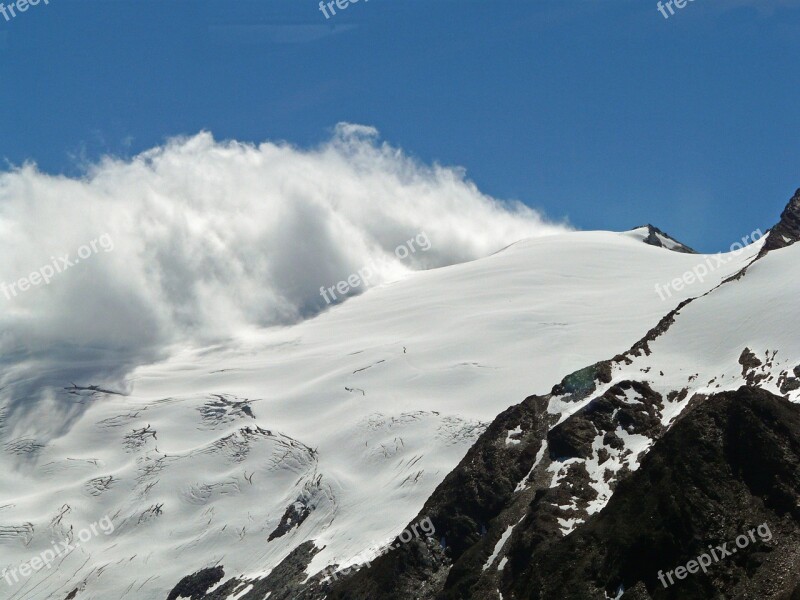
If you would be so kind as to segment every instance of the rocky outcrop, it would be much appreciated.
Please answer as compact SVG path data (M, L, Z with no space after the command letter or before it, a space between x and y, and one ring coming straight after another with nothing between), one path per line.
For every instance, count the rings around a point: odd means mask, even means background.
M208 590L221 580L224 576L224 569L218 566L216 567L203 569L182 579L175 587L168 596L166 600L176 600L182 598L187 598L191 600L198 600L205 597Z
M594 399L570 417L550 430L547 436L551 457L588 459L595 453L594 444L596 438L602 435L604 445L621 450L625 446L615 432L619 428L630 434L642 435L654 439L660 435L664 428L661 423L661 414L663 403L661 396L652 390L647 383L626 381L615 385L600 396Z
M321 585L321 577L307 578L305 571L312 558L318 551L312 542L305 542L297 547L277 566L264 577L250 579L239 577L232 577L220 585L213 587L224 578L224 569L222 565L200 571L181 580L169 595L167 600L190 598L192 600L226 600L234 596L239 600L263 600L266 596L273 600L310 600L325 597L318 592Z
M800 239L800 189L798 189L782 213L779 223L770 230L766 241L762 251L762 255L770 251L775 250L791 245Z
M696 251L676 240L661 230L650 224L635 228L636 229L646 229L647 235L643 240L646 244L671 250L676 252L696 254Z
M800 407L760 389L747 387L710 397L685 413L644 459L639 470L621 484L605 509L573 534L530 556L525 546L511 544L508 583L503 597L522 599L580 599L613 597L697 599L714 598L796 598L800 587ZM737 550L701 571L665 586L658 577L724 543ZM733 541L764 524L756 537L740 547Z

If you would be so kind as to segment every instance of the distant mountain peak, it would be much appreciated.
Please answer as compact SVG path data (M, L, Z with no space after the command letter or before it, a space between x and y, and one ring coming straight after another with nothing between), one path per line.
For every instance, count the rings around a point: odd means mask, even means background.
M800 189L798 189L785 208L781 215L780 221L770 230L762 252L763 253L782 248L790 245L800 240Z
M693 249L678 241L658 228L649 223L630 230L630 232L635 234L646 244L671 250L677 252L694 254L698 253Z

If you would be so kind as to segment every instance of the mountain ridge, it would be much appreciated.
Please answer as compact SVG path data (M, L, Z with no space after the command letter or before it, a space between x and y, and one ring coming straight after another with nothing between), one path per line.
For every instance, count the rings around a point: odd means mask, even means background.
M524 240L484 259L424 272L372 290L295 326L259 331L227 345L179 348L164 361L135 370L129 395L113 394L111 386L63 384L61 400L79 403L82 411L69 432L53 441L4 430L2 462L9 497L35 498L0 507L0 564L12 564L23 546L32 553L105 512L115 525L114 538L89 540L53 574L35 573L14 591L29 600L106 597L134 588L138 599L281 600L396 598L526 598L529 592L545 598L590 584L596 597L645 598L630 594L660 593L643 571L610 570L576 578L569 589L528 573L526 549L565 548L621 501L617 495L692 410L746 387L759 388L793 407L800 399L800 344L792 320L800 287L791 277L800 246L786 246L762 255L765 240L728 255L723 265L664 300L652 288L692 270L704 257L680 251L660 252L644 246L642 233L578 232ZM434 534L403 540L402 529L430 517ZM594 565L597 553L588 550L584 557Z

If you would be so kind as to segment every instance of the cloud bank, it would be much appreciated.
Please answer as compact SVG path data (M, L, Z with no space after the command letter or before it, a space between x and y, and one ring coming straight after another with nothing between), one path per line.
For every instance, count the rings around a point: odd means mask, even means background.
M131 368L157 358L173 343L211 343L246 328L293 324L326 308L319 291L370 263L376 267L373 285L399 278L414 270L434 268L483 257L522 238L563 232L567 227L546 221L539 213L519 203L502 203L480 192L461 169L424 165L379 139L374 128L340 123L329 141L309 151L283 143L216 142L209 133L169 141L130 160L103 159L79 179L47 175L30 164L0 175L0 283L12 284L68 254L74 262L79 248L105 235L113 239L113 252L103 247L43 284L0 294L0 402L0 423L42 409L42 403L58 405L57 392L70 382L116 386ZM422 231L430 238L431 249L399 260L393 250Z

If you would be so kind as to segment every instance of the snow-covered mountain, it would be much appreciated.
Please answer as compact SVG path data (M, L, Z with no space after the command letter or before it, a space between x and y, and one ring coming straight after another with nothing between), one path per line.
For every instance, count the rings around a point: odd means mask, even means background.
M16 600L208 598L234 600L314 598L607 598L691 597L724 587L754 593L798 593L799 472L774 484L770 464L762 463L762 488L734 469L730 479L745 481L761 512L738 510L721 500L717 508L742 522L715 521L717 529L685 529L686 547L666 553L676 566L693 557L692 541L725 541L729 528L746 531L745 521L757 513L781 532L759 563L749 563L680 597L681 586L660 590L656 570L624 570L637 554L651 551L641 539L604 537L596 530L632 493L625 483L646 470L681 422L710 406L733 404L742 385L769 393L742 402L781 402L770 415L795 412L800 395L800 337L797 328L800 192L771 233L739 251L715 256L699 255L650 225L627 232L573 232L522 240L486 258L419 272L374 288L297 324L245 330L227 344L175 346L166 358L134 369L127 390L109 389L94 381L64 381L53 402L80 404L82 411L65 433L45 442L4 427L0 408L0 568L5 568L0 597ZM765 422L764 428L784 429L782 464L798 465L797 430L787 423ZM22 575L20 567L64 540L74 545L44 566ZM400 532L428 518L436 532L397 542ZM568 542L578 539L568 561L552 564ZM620 564L596 566L612 554ZM780 503L768 495L780 486Z

